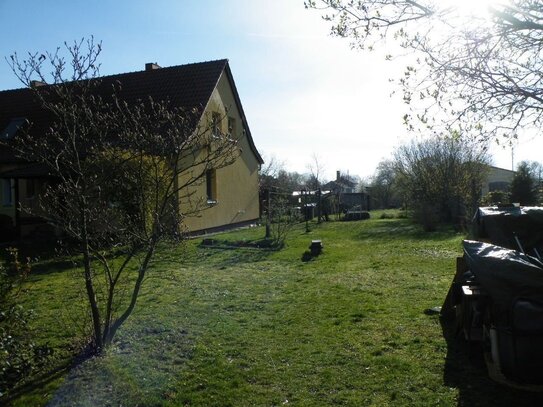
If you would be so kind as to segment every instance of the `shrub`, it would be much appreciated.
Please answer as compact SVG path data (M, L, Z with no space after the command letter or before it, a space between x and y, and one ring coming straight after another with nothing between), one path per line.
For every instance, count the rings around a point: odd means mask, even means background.
M30 271L29 262L22 266L18 259L18 250L10 248L8 251L11 257L8 274L5 268L0 265L0 397L6 395L8 391L35 372L43 368L52 352L48 346L37 346L32 337L29 322L32 317L32 311L24 308L19 302L19 297L23 290L22 285L28 276Z
M428 204L423 203L419 207L415 208L414 213L414 219L418 224L422 225L424 232L432 232L437 230L437 227L440 222L440 218L438 210L433 206Z
M273 201L274 203L271 209L271 222L270 226L272 243L274 247L281 248L284 246L287 237L294 225L300 221L300 215L298 211L290 206L287 200L279 198Z
M481 200L481 206L492 206L502 204L506 204L511 202L511 197L510 193L502 191L491 191L484 196Z
M469 137L463 137L459 134L454 132L449 135L425 139L400 146L395 152L395 159L396 183L406 203L414 212L414 219L428 231L434 230L440 223L453 224L464 216L472 214L478 205L481 188L486 176L489 158L485 145Z

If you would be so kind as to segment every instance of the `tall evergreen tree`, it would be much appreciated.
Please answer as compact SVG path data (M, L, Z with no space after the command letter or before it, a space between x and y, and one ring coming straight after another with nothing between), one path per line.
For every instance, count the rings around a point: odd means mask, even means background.
M517 202L523 205L534 205L537 201L537 197L534 179L528 163L523 161L519 163L516 173L512 181L511 188L511 198L512 202Z

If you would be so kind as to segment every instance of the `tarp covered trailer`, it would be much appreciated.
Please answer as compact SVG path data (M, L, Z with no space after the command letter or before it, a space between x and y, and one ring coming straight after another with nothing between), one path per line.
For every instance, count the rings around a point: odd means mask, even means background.
M457 263L457 271L453 284L442 310L443 315L454 309L457 317L457 326L468 341L481 341L488 354L489 372L491 367L512 382L533 385L543 385L543 263L540 255L543 251L543 208L479 208L475 217L473 236L476 240L467 240L463 242L464 255Z

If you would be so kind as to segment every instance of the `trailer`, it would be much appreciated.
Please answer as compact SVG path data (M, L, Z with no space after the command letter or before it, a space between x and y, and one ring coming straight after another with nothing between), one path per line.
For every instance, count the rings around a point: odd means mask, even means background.
M484 354L489 373L493 379L512 386L539 390L543 389L543 263L541 257L543 250L543 207L480 207L474 218L471 239L463 241L463 256L458 258L455 276L441 311L442 317L454 319L457 333L470 343L479 343Z

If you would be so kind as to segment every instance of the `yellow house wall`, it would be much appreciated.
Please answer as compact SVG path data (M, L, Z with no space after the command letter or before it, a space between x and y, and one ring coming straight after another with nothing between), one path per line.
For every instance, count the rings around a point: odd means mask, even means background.
M224 118L220 125L220 130L224 133L228 132L227 116L235 118L236 127L234 136L239 139L238 145L241 149L241 153L234 163L226 167L216 169L216 205L208 205L199 214L185 218L185 227L192 232L254 220L259 217L259 203L258 172L259 164L250 147L246 137L244 137L242 119L236 104L233 93L224 71L203 115L201 125L204 126L211 121L212 113L217 112ZM206 189L205 178L202 182L192 188L193 196L204 202L206 198ZM190 210L186 202L181 198L180 207L182 213Z

